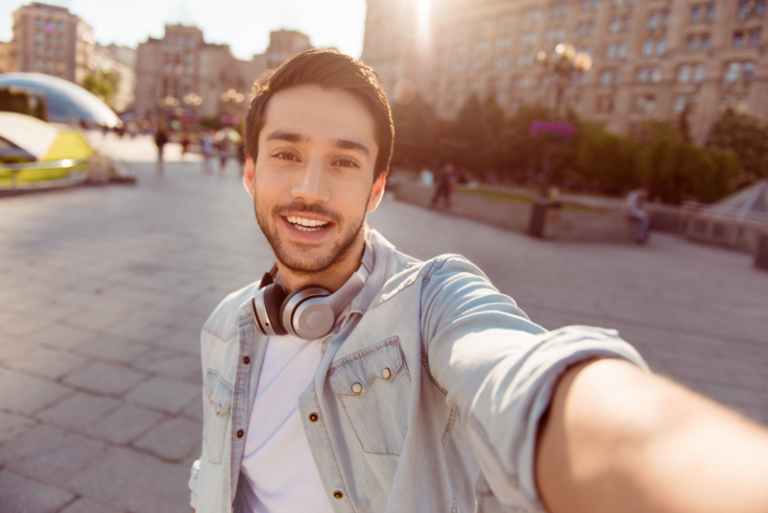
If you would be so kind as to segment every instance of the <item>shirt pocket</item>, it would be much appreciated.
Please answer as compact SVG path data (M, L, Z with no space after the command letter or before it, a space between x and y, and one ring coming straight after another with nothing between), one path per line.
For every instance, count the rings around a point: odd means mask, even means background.
M208 369L204 381L204 393L206 398L204 408L204 429L203 436L208 452L208 462L219 464L222 462L222 458L233 394L233 387L225 380L219 374L216 370Z
M407 415L411 391L411 380L400 350L397 337L383 341L335 362L330 369L329 381L332 389L339 400L360 443L364 452L374 454L383 454L400 455L407 431L408 423Z

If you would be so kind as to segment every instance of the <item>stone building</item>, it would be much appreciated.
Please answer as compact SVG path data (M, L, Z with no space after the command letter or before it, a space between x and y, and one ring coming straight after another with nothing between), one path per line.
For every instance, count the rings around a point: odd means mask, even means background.
M90 73L89 64L93 62L93 54L95 50L95 41L92 35L91 27L75 15L69 12L67 8L34 2L16 10L13 14L13 39L9 44L9 56L6 71L38 72L56 76L81 85L84 76Z
M427 23L421 23L416 0L369 0L362 59L378 71L389 94L401 77L411 79L441 117L453 118L471 92L483 97L492 93L510 116L522 103L554 103L553 79L535 57L539 51L552 52L559 42L569 42L593 57L591 71L573 76L563 100L585 118L592 119L617 132L629 132L648 119L675 119L688 106L688 120L694 141L703 142L720 111L728 106L768 121L768 55L765 51L766 0L495 0L443 0L432 4Z
M166 25L164 39L150 38L138 47L136 62L137 72L136 95L136 110L143 114L171 106L204 118L225 115L242 115L247 109L249 96L254 81L266 70L277 67L291 55L311 47L308 37L300 32L283 30L272 32L270 36L270 46L264 54L254 55L250 61L239 60L232 54L228 45L206 43L202 31L196 27L181 25ZM190 100L196 96L201 99L196 107Z
M121 113L133 109L135 87L136 83L135 64L131 64L131 51L135 54L135 50L115 45L103 46L97 44L89 67L93 73L98 71L107 72L111 71L117 74L118 80L116 89L108 104L116 112Z

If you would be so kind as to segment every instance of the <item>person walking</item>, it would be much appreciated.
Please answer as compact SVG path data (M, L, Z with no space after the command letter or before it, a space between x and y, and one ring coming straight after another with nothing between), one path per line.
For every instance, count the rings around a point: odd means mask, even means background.
M213 155L213 140L211 135L209 131L206 131L203 136L202 141L202 145L204 161L204 172L209 173L211 172L210 165L211 167L211 159Z
M450 199L451 193L455 187L456 178L455 175L455 167L451 164L447 164L443 169L436 191L431 201L430 208L435 208L440 198L444 198L446 206L449 210L451 207Z
M159 125L154 138L155 143L158 149L157 168L158 173L162 173L164 165L163 157L164 151L164 146L168 143L169 139L166 129L163 125Z
M648 196L648 191L645 187L632 190L627 196L625 202L625 206L627 217L639 221L639 227L636 236L636 242L643 245L647 240L651 220L644 207Z

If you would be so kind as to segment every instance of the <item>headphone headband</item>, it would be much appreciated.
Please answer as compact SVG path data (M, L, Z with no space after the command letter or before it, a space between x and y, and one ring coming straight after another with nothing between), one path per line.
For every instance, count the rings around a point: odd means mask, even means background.
M263 334L279 336L289 334L307 340L315 340L330 333L338 316L362 290L371 271L366 263L372 259L373 253L366 240L364 254L359 269L333 294L321 286L310 285L299 288L287 296L281 286L275 283L271 273L266 273L252 301L253 314L257 327Z

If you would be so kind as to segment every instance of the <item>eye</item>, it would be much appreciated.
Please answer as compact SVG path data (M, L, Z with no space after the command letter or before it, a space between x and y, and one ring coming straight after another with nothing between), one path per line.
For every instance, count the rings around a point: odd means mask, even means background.
M294 154L290 152L286 151L280 151L273 154L273 157L283 160L292 161L297 161L298 157Z
M333 165L343 167L360 167L359 163L353 159L348 157L343 157L334 161Z

